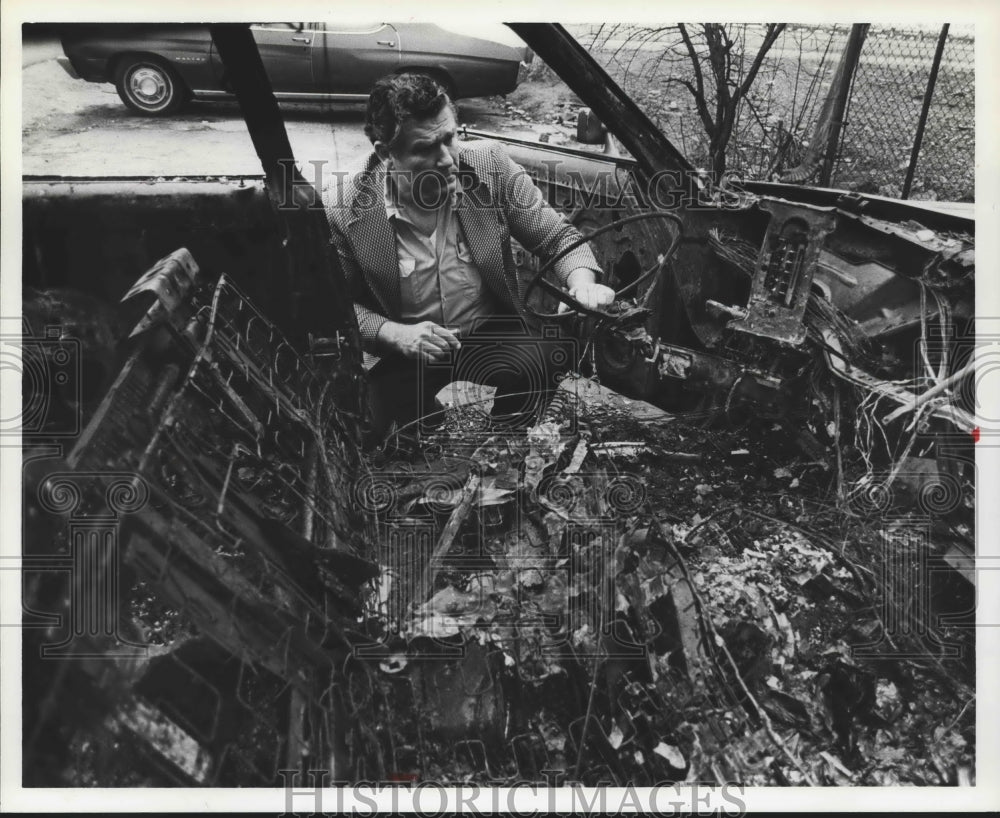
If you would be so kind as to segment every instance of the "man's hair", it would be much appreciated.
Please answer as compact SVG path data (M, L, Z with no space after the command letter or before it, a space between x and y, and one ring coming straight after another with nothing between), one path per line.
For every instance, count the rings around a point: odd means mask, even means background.
M372 143L379 141L389 146L398 135L401 124L408 119L422 120L437 116L446 106L455 111L453 104L440 84L426 74L405 72L380 78L375 84L368 101L364 131Z

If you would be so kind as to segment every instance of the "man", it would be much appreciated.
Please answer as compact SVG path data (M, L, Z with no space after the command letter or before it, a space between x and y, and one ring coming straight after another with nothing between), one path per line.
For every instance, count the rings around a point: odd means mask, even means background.
M527 282L519 281L510 244L512 236L528 250L548 259L579 238L577 231L549 207L526 173L493 143L459 146L454 106L437 82L424 75L408 73L380 79L369 97L365 130L375 149L360 172L347 179L327 207L333 238L353 298L365 352L382 357L369 372L374 434L383 434L394 420L401 425L434 410L433 395L464 370L474 373L468 379L497 387L494 415L522 414L534 404L522 396L532 366L539 363L536 344L524 343L526 333L538 334L540 328L525 309L522 296ZM613 290L596 282L600 269L591 251L585 245L566 254L554 267L565 289L585 307L595 308L613 301ZM534 379L531 398L554 387L552 366L542 359L543 377Z

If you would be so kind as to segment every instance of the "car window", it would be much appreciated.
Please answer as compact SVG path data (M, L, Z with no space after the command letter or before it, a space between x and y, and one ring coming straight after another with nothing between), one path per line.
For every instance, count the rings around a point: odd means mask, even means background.
M628 150L595 119L593 124L604 134L592 132L586 141L578 141L578 118L587 105L540 56L528 50L527 59L520 62L518 86L504 95L482 99L459 100L459 123L470 129L560 148L568 148L596 154L612 154L630 159ZM513 30L504 26L505 34L501 37L487 25L471 26L465 24L455 27L443 22L442 28L477 38L495 37L492 41L524 50L528 47Z
M31 175L102 176L254 175L262 171L236 101L227 94L225 71L205 25L189 24L158 30L129 26L128 41L109 43L100 28L69 24L60 31L24 29L23 69L24 173ZM364 131L364 102L381 64L391 71L392 44L405 43L407 55L421 69L433 63L436 77L456 89L460 123L496 133L601 151L602 147L573 144L577 111L583 104L537 59L533 67L521 64L528 54L513 30L479 26L472 31L442 19L435 24L401 24L398 38L392 25L376 21L342 23L333 19L304 23L281 21L252 23L258 41L274 87L302 91L297 99L291 92L280 92L281 111L296 160L311 181L318 166L328 175L358 167L372 150ZM161 93L182 93L178 104L162 111L142 112L126 106L111 71L74 77L70 61L75 58L86 72L96 63L91 58L103 56L111 66L123 51L150 55L155 65L135 64L131 93L151 106ZM330 55L320 52L309 30L356 38L358 53ZM366 87L342 88L337 71L359 72L363 69L373 74ZM499 59L483 62L484 43L497 43ZM337 70L323 72L335 57ZM118 149L126 138L128 150Z
M691 162L717 176L731 172L743 178L830 187L903 198L974 201L975 151L975 34L973 25L912 24L907 25L827 24L604 24L565 26L632 99Z
M264 23L256 24L253 28L284 31L298 31L303 29L307 25L304 23L299 22L295 23Z
M929 199L974 201L974 29L956 24L948 32L919 152L914 150L940 26L869 27L838 135L819 126L851 26L787 24L771 39L768 24L566 25L568 30L693 165L711 171L723 168L750 179L780 180L896 196ZM129 25L128 43L87 42L95 26L23 27L23 168L26 175L153 175L260 172L258 163L205 25L173 26L168 38ZM353 57L356 64L371 67L371 56L402 42L417 67L428 68L457 93L460 122L471 128L600 153L606 146L577 142L577 117L586 104L538 57L518 67L510 28L502 34L440 20L439 25L399 24L400 36L377 36L394 28L385 22L256 22L253 29L275 33L269 46L283 76L274 78L302 92L297 100L282 99L282 109L297 158L304 163L339 157L342 165L352 166L370 147L363 134L362 105L367 88L356 88L320 87L316 49L291 39L304 29L358 36L368 53ZM716 141L718 88L708 57L712 49L724 51L729 97L744 85L724 139ZM122 53L148 55L154 65L136 65L128 77L135 106L122 101ZM503 43L509 63L487 67L482 60L483 37ZM839 137L834 164L827 170L820 161L831 133ZM130 149L115 149L126 131ZM176 105L165 99L168 92L181 95ZM421 46L430 57L419 60Z
M319 30L324 30L330 33L355 34L360 34L376 32L387 26L387 24L382 22L355 24L345 24L338 22L316 23Z

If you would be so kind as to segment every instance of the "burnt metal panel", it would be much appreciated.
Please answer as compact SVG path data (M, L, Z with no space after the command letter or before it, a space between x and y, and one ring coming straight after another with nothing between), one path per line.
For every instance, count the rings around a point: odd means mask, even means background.
M663 171L677 173L677 187L683 187L687 180L694 180L697 172L687 159L659 130L638 106L561 25L537 23L511 23L510 27L560 76L579 97L587 103L650 175Z
M772 216L759 254L746 317L730 322L729 327L736 331L771 338L794 345L801 344L806 335L803 319L810 294L815 267L824 240L837 224L834 209L821 209L774 200L764 200L758 205Z

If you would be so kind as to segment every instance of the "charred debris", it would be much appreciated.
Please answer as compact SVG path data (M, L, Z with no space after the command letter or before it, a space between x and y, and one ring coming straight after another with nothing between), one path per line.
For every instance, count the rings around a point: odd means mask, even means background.
M758 253L749 242L713 226L698 249L744 285L704 316L724 323L714 349L665 341L649 332L668 277L661 274L607 315L579 319L579 358L547 407L522 431L492 428L487 390L460 382L440 396L447 421L431 435L400 428L373 451L361 451L358 365L348 343L330 339L302 352L226 277L204 277L186 250L165 258L135 285L126 304L151 304L124 345L129 354L59 472L31 467L38 450L26 449L26 546L37 559L61 558L106 576L114 614L82 611L87 582L44 575L25 585L30 610L61 612L75 627L60 674L51 675L55 626L26 631L26 760L68 784L272 785L280 769L330 768L338 780L646 783L693 780L755 784L957 784L969 779L974 748L974 479L968 406L968 355L956 330L970 297L969 237L915 238L938 263L905 280L917 298L902 300L898 281L876 282L809 245L810 209L797 227L786 203L766 202L772 217ZM25 310L41 318L83 308L50 291L35 293ZM851 319L817 282L869 293Z
M83 364L106 374L107 391L48 391L44 426L24 444L24 775L26 784L276 786L282 769L326 769L334 781L627 784L697 781L754 785L970 784L975 744L973 352L974 244L971 220L870 199L795 200L772 189L725 202L725 191L672 219L633 218L650 210L638 195L630 207L563 208L586 233L620 296L609 312L573 318L562 332L576 344L556 396L521 430L492 426L487 392L463 383L440 395L446 422L432 433L400 428L373 450L361 450L363 383L357 335L347 310L327 338L296 332L294 307L270 316L238 274L206 269L185 249L167 255L132 287L122 305L49 285L26 290L25 315L33 325L77 326ZM310 229L283 215L292 284L311 276ZM86 421L54 468L52 431L77 413ZM58 338L35 343L42 362L61 355ZM552 312L552 295L537 285L532 311ZM525 281L540 282L545 271L524 260ZM558 178L546 192L558 202Z

